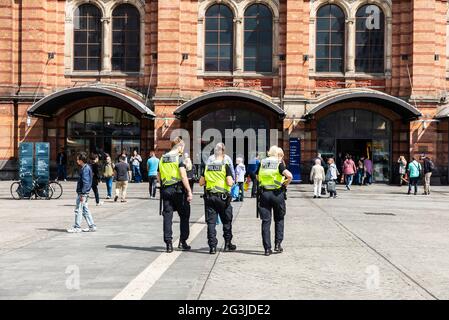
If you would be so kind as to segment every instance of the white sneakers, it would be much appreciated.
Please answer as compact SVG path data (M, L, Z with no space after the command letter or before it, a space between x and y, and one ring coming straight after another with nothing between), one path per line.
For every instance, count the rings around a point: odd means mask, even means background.
M104 205L104 201L101 201L95 205L100 206Z
M95 227L92 227L88 228L82 229L83 232L96 232L97 228Z
M97 231L97 228L96 227L93 227L89 228L85 228L83 229L79 228L75 228L67 229L67 232L70 233L74 233L89 232L93 232Z

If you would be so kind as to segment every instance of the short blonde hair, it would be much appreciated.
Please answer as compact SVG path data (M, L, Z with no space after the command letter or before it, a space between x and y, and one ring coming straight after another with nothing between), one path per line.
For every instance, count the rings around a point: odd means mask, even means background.
M185 146L185 144L181 137L177 137L172 140L171 145L172 149L173 149L179 146Z
M270 157L277 157L279 152L278 149L279 149L278 147L274 145L275 146L271 146L267 154L269 158Z
M277 154L279 158L284 157L284 152L282 148L278 147L278 151Z

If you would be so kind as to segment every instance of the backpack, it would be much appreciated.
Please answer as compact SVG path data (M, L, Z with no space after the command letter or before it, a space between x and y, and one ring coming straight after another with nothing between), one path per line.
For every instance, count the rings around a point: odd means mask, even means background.
M434 163L430 160L428 160L429 164L429 167L432 172L435 168L435 167Z

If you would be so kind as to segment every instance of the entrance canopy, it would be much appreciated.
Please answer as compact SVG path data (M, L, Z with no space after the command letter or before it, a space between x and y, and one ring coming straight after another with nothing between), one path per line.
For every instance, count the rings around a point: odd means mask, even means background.
M259 104L262 107L278 115L279 119L285 118L285 112L277 105L270 100L266 95L247 90L237 90L222 90L210 92L189 101L180 106L174 113L176 117L180 119L184 119L198 107L198 105L209 103L216 101L230 100L230 99L234 100L238 99L255 102Z
M105 96L114 97L130 105L131 106L144 117L153 119L156 115L145 105L145 101L136 93L128 89L118 87L106 86L91 86L75 87L61 90L47 96L31 106L27 113L31 116L40 117L53 117L60 108L72 102L82 99L93 97Z
M317 112L329 106L340 102L355 101L364 101L377 103L396 112L398 114L405 120L411 121L417 119L422 116L421 112L416 107L401 99L378 91L365 89L363 91L343 90L335 91L324 99L320 99L318 103L313 104L311 109L303 116L306 118L313 118Z

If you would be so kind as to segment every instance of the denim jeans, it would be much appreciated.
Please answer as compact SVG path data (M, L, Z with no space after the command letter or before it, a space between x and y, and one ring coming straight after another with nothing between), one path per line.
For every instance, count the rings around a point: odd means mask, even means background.
M134 178L134 180L135 182L140 183L142 179L140 170L140 166L136 165L132 165L132 170Z
M105 182L106 182L107 191L107 195L108 197L112 197L112 191L113 181L113 177L107 177Z
M74 228L81 228L82 217L84 217L89 227L90 228L95 226L93 219L88 207L88 198L90 198L86 195L78 195L76 199L75 217L75 221ZM81 203L81 199L82 197L83 201Z
M353 175L348 175L350 174L346 175L345 174L346 183L346 187L348 188L352 185L353 179Z
M65 179L67 178L67 174L66 167L67 166L58 164L57 169L57 178L60 179Z
M156 194L157 176L155 176L151 175L153 176L149 176L149 192L151 197L155 197L156 195Z

